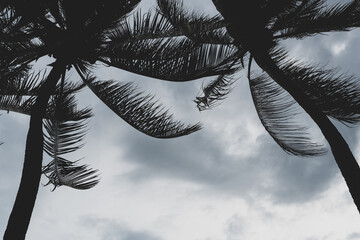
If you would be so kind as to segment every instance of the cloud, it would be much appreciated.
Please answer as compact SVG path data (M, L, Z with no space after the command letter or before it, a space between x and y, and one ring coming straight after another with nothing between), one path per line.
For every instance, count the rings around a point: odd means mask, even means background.
M162 239L151 233L147 231L136 231L126 227L124 225L120 224L115 221L111 219L91 217L83 217L82 222L86 227L91 228L95 228L99 232L101 236L101 240L158 240Z
M357 233L355 232L353 233L351 233L347 238L347 240L353 240L360 239L360 234L358 231Z
M274 201L281 203L296 203L308 201L328 188L333 178L338 173L333 160L329 155L320 158L304 158L292 157L283 152L264 131L256 140L253 151L245 157L227 152L227 147L220 137L210 130L204 130L198 133L178 139L163 141L140 136L136 134L127 135L126 133L119 136L118 142L122 144L125 160L137 165L134 169L127 174L132 181L145 181L158 178L167 178L193 182L201 185L206 190L218 192L244 198L251 198L252 194L256 193L269 194ZM243 126L241 130L237 130L242 141L247 141L247 126Z
M236 214L229 218L227 222L227 226L225 230L226 236L227 236L227 240L234 240L241 239L242 234L246 225L244 220Z

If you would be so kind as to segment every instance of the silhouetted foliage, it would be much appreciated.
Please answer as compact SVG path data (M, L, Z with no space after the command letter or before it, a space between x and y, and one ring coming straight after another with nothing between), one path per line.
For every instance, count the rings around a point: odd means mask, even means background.
M244 61L248 61L247 72L251 93L259 118L267 131L283 150L290 154L301 156L316 156L326 153L326 148L320 143L313 142L308 126L296 116L302 113L301 108L306 112L319 127L329 144L333 154L358 209L360 212L360 169L352 153L344 139L329 119L332 118L348 125L360 123L360 88L359 79L353 76L345 75L333 69L302 63L288 57L287 52L280 45L282 40L290 38L300 39L313 35L337 31L347 31L360 26L360 1L355 0L330 6L323 0L257 0L241 2L234 0L212 0L221 15L210 17L192 13L193 11L185 8L181 2L173 0L157 0L159 8L167 18L195 44L215 43L219 47L228 47L233 49L221 57L228 59L227 70L203 87L203 94L197 97L195 101L199 110L206 110L216 105L230 93L234 83L237 79L235 73L245 67ZM253 60L264 71L260 74L252 69ZM208 56L216 59L218 56Z
M200 37L202 29L197 29L192 33L184 29L177 29L172 22L158 11L145 15L140 12L132 12L140 0L125 1L105 0L88 1L56 0L5 0L0 2L0 109L30 115L30 125L27 139L23 172L20 186L5 234L4 239L24 239L35 201L41 174L45 175L54 188L64 185L78 189L89 189L98 183L97 171L68 158L68 154L77 150L83 146L82 140L86 132L87 119L92 115L90 109L77 109L75 94L86 86L116 114L136 129L150 136L158 138L169 138L187 135L200 129L200 124L187 125L175 120L161 104L156 103L151 95L141 93L130 83L125 83L114 80L100 80L93 72L93 64L101 62L105 64L147 76L174 81L187 81L202 77L224 74L231 70L233 57L228 54L234 48L211 43L199 44L185 37L192 34ZM49 72L34 72L33 63L43 57L50 57ZM54 160L42 167L43 150ZM210 37L203 35L203 39L229 39L219 32ZM80 77L70 79L67 76L70 69L74 69ZM212 25L218 19L212 19L203 26Z
M244 61L249 59L248 72L250 88L257 111L265 128L274 139L286 152L301 156L312 156L324 153L324 148L319 144L313 142L302 123L293 121L299 107L303 108L320 128L331 147L333 154L346 181L356 204L360 206L360 193L357 189L360 176L359 168L346 143L328 118L333 118L350 125L359 122L359 87L354 78L338 74L334 71L288 61L286 52L278 46L281 40L288 38L301 38L325 32L349 30L359 25L359 0L329 8L325 7L323 0L282 0L276 1L262 0L246 1L239 9L237 1L223 0L214 2L221 15L208 16L187 11L179 1L167 0L158 0L158 8L148 13L132 12L140 0L121 1L109 0L2 0L0 4L0 109L24 113L31 116L22 178L19 190L4 239L24 239L32 211L41 174L45 174L54 187L65 185L80 189L90 188L98 182L96 171L63 156L82 147L81 141L86 131L86 120L92 115L89 109L77 109L74 95L86 85L116 114L138 130L150 136L161 138L177 137L192 133L200 128L199 124L185 125L173 119L150 95L142 95L132 84L119 82L115 80L100 80L93 72L94 63L100 63L158 79L179 82L214 76L218 76L203 88L203 95L194 99L199 109L204 110L214 106L230 92L237 78L236 73L245 67ZM32 63L45 55L54 58L49 74L32 72ZM251 64L253 60L264 70L264 74L253 77ZM78 74L80 81L68 81L67 74L72 67ZM41 167L43 149L53 160L48 165Z

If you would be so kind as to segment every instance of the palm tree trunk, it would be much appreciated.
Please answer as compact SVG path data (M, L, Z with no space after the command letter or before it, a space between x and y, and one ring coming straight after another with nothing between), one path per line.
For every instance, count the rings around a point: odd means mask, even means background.
M4 240L24 240L26 234L34 206L40 181L41 175L43 152L43 140L42 121L43 117L46 112L47 104L51 95L54 91L57 83L66 66L63 61L57 60L53 65L53 67L45 82L40 89L35 103L32 109L29 128L26 143L25 157L23 167L22 175L20 184L16 198L8 223L4 236Z
M258 65L296 100L301 107L306 111L322 131L331 148L332 153L339 168L345 180L358 211L360 212L360 168L348 145L340 133L325 114L301 91L301 87L297 86L294 82L290 80L286 73L282 71L276 63L266 51L260 51L254 50L250 52Z

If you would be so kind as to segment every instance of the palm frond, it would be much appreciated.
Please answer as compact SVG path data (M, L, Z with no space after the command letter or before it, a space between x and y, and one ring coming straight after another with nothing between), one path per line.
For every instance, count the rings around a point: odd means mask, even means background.
M91 188L98 184L99 180L97 173L97 170L89 169L87 165L76 165L76 162L72 162L59 157L55 160L54 160L47 165L43 167L42 171L45 176L49 178L49 182L45 185L54 184L54 191L56 187L62 186L62 185L81 190L83 190Z
M197 96L194 101L197 105L197 108L201 111L209 109L217 105L221 100L225 99L227 95L232 91L232 85L236 82L237 78L234 76L236 72L242 69L243 63L243 58L246 51L239 50L237 59L234 59L233 63L228 67L228 71L226 74L222 74L212 81L209 84L202 88L202 96ZM240 66L239 62L242 64Z
M7 37L12 37L15 35L13 34L23 33L23 31L21 31L23 26L19 25L21 17L17 14L16 15L16 11L9 6L4 6L0 8L0 35L5 38L1 38L1 41L5 41L9 38ZM8 35L8 36L5 35L9 34Z
M61 7L65 17L66 25L67 29L76 29L80 26L85 26L89 28L92 32L96 32L102 29L102 30L114 27L119 20L124 16L130 13L136 6L141 0L102 0L96 1L78 0L76 1L62 1Z
M64 94L62 95L57 95L51 96L47 109L47 111L45 117L47 119L56 119L60 121L79 121L87 119L93 116L91 109L87 107L82 109L78 109L77 104L77 102L74 94ZM55 104L59 101L59 98L61 98L62 103L59 107L59 104Z
M40 55L39 45L26 42L27 43L14 43L16 42L2 44L0 40L0 85L4 84L4 82L10 82L17 78L19 78L27 75L30 67L29 63L41 56Z
M124 19L119 23L117 27L113 29L106 34L107 41L103 45L106 50L119 47L125 44L126 45L130 42L148 41L149 42L156 40L163 41L168 39L166 38L178 38L191 37L192 41L204 44L230 44L232 40L230 36L227 33L224 27L224 23L218 17L193 19L189 23L185 20L182 22L175 22L179 26L174 26L173 24L161 10L157 9L156 11L150 11L144 14L140 10L134 13L131 18Z
M270 21L272 25L272 29L275 31L280 31L278 30L284 29L296 23L296 19L306 19L311 17L315 15L322 10L324 4L324 0L294 0L286 1L280 0L282 1L270 1L268 6L274 13L277 12ZM278 5L282 5L279 9Z
M64 154L67 154L75 151L79 149L83 146L82 142L86 133L86 121L82 120L78 121L68 121L64 122L56 119L44 119L44 127L46 131L45 139L44 143L44 150L50 157L54 158Z
M3 94L9 87L9 86L13 84L13 82L17 82L24 78L28 78L29 69L30 69L29 65L26 63L15 67L9 66L9 64L5 61L0 60L0 94Z
M130 83L120 83L113 81L96 81L95 78L89 78L84 80L88 86L112 111L137 130L155 138L171 138L178 137L190 134L200 129L200 124L190 125L185 126L184 124L179 121L174 121L172 115L168 115L168 111L161 105L153 101L153 96L149 95L141 96L142 94L136 91L136 88Z
M1 68L0 71L0 95L9 95L26 96L30 96L37 95L38 91L42 84L46 81L47 75L46 69L35 72L30 72L28 64L23 66L19 66L13 69L9 69L9 72L5 73L1 76ZM86 85L83 83L79 83L75 82L65 81L64 85L60 87L60 83L57 84L56 89L54 94L58 94L61 90L63 95L67 95L75 93L80 91Z
M54 20L52 21L55 23L57 23L55 24L61 27L59 28L65 29L65 24L64 26L65 18L64 13L61 5L61 1L48 1L46 2L47 6L46 7L48 11L48 19Z
M16 96L12 95L10 96L0 96L0 110L3 110L8 112L13 111L11 112L16 112L28 115L32 114L31 113L31 109L35 101L32 98L31 100Z
M288 15L289 13L294 11L294 9L298 8L298 6L303 4L309 0L279 0L273 1L263 0L261 6L262 11L265 16L263 17L270 21L274 18L279 18L279 16Z
M328 70L323 68L318 68L295 63L295 62L284 61L281 67L284 72L288 75L290 80L294 81L317 106L327 115L343 123L355 124L360 122L360 84L359 79L354 77L343 74L339 74L337 70L333 69Z
M133 14L131 18L127 18L123 19L117 26L117 27L108 32L107 32L106 36L108 40L104 45L106 45L106 49L116 48L117 47L130 42L145 40L158 39L162 39L170 37L178 37L184 35L181 33L176 31L168 20L158 11L151 11L145 14L144 14L139 10Z
M45 55L45 50L46 50L42 43L28 41L22 42L17 42L13 41L9 42L1 42L1 39L0 42L0 50L1 56L0 54L0 59L6 60L10 66L15 66L19 64L21 64L27 61L32 59L34 60L39 58Z
M251 92L257 113L263 125L266 130L280 147L287 153L299 156L314 156L323 154L327 151L319 144L315 143L310 139L310 135L308 131L308 128L304 127L302 123L297 123L295 116L299 114L298 110L298 106L288 93L286 92L270 78L264 74L249 80Z
M228 34L225 28L226 26L221 15L209 16L201 14L185 9L182 1L166 0L157 0L159 11L171 24L173 26L174 32L178 32L196 42L201 43L224 44L232 44L232 38Z
M44 82L46 78L46 71L41 72L41 71L37 73L28 73L24 76L21 75L21 77L15 76L16 77L7 81L2 82L2 84L0 87L0 95L7 95L28 96L35 95L37 92L42 82Z
M42 172L49 180L48 184L53 184L55 188L63 185L77 189L87 189L96 185L99 181L97 173L97 170L90 169L85 165L77 165L77 161L70 161L61 156L63 155L71 153L79 149L83 146L82 141L86 132L86 121L82 120L78 121L60 121L57 119L44 119L44 127L46 131L44 138L44 150L53 160L47 165L43 167ZM60 113L56 113L57 116Z
M173 81L188 81L208 76L219 75L228 72L228 67L234 60L236 52L236 48L232 46L224 45L209 44L199 45L188 39L168 39L166 40L151 40L134 42L122 45L108 52L104 52L104 58L100 60L112 66L143 75L159 79Z
M300 38L326 32L337 31L347 31L353 28L360 26L360 0L353 0L347 3L339 3L327 8L324 6L325 0L308 0L293 11L278 18L275 23L274 30L280 30L279 38L287 38L289 37Z
M0 106L0 110L11 111L20 113L30 115L32 107L35 102L39 89L46 79L46 71L41 71L37 73L29 73L26 68L23 73L18 73L14 75L14 78L10 79L0 79ZM52 99L49 103L46 113L44 117L54 119L55 109L54 100L58 98L57 95L63 95L62 114L62 120L78 120L83 118L83 116L90 117L92 112L87 108L80 110L76 109L76 102L74 94L83 88L86 84L82 83L77 83L66 81L64 85L60 87L60 83L57 84L55 92L51 98ZM8 80L6 81L1 81L2 80Z
M9 112L15 112L31 116L32 107L35 104L36 96L29 96L9 95L0 96L0 109ZM77 109L76 104L75 95L65 95L64 98L62 106L61 104L61 109L57 109L62 113L57 117L63 121L76 121L88 118L92 116L91 109L87 108L81 109ZM46 119L55 119L55 111L56 105L54 104L54 100L55 96L50 97L53 99L49 102L46 113L44 117Z
M221 100L225 99L227 95L231 92L233 84L236 82L237 78L235 77L235 73L242 69L244 65L243 62L244 55L246 54L246 50L240 48L237 53L237 58L234 59L232 64L228 66L228 72L224 74L219 75L216 79L210 82L209 84L202 88L202 95L195 97L197 98L193 101L197 104L197 108L201 111L209 109L216 106Z
M214 80L209 83L209 84L202 88L202 92L203 94L201 96L197 96L194 101L196 103L197 107L200 111L206 110L214 107L222 100L226 98L227 95L231 92L233 84L236 82L236 77L235 79L233 75L226 75L224 74L219 76Z

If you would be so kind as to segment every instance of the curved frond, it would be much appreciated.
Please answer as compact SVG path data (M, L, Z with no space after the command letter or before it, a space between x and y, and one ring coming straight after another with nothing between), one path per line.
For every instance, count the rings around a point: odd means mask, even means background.
M28 96L35 95L39 89L41 83L45 81L46 77L46 72L45 70L42 74L41 72L35 73L27 73L24 77L22 73L20 77L16 76L13 78L3 82L1 82L0 89L0 95L9 95L24 96Z
M245 51L239 51L238 55L238 59L235 59L231 65L229 65L228 73L220 75L214 80L209 83L209 84L202 88L202 95L195 97L197 98L193 101L197 104L197 108L201 111L209 109L217 105L221 100L225 99L227 95L231 92L233 84L236 82L237 78L234 76L236 72L242 69L242 65L238 62L242 63Z
M97 170L90 169L85 165L76 165L77 161L70 161L61 156L73 152L83 147L82 141L86 132L86 123L84 120L76 121L60 121L57 119L46 119L44 122L44 127L46 131L44 138L44 150L53 160L47 165L43 167L42 171L44 175L48 177L49 181L48 184L53 184L55 188L63 185L77 189L87 189L93 187L99 182L98 175L96 174ZM56 113L57 115L62 113Z
M0 39L0 60L5 61L6 61L9 66L14 66L23 64L26 62L35 60L45 55L45 47L40 43L30 42L32 41L20 42L16 41L2 42Z
M229 67L236 57L237 50L235 47L226 45L215 45L211 44L199 45L188 39L169 39L164 41L160 40L142 41L125 44L115 49L111 52L105 52L104 55L106 58L102 60L112 66L143 75L159 79L173 81L188 81L208 76L212 76L227 73ZM109 57L109 61L105 60Z
M328 8L325 7L325 0L308 0L302 2L304 3L287 14L285 14L277 19L274 26L274 30L279 30L280 32L278 38L286 38L291 37L300 38L326 32L337 31L347 31L355 27L360 27L360 0L353 0L347 3L340 3Z
M262 6L262 11L266 20L272 22L273 19L281 17L285 15L288 15L301 5L306 4L304 3L309 1L307 0L282 0L270 1L264 0Z
M310 18L318 13L323 8L324 0L299 0L283 1L281 0L279 4L276 0L275 2L271 1L269 3L269 8L276 8L278 4L283 6L279 9L275 9L272 11L277 11L277 14L273 16L273 18L271 22L273 31L277 31L285 29L296 24L296 19L306 19Z
M82 109L78 109L77 106L77 102L75 98L75 95L71 94L68 94L63 96L59 95L61 96L55 95L50 98L50 99L45 117L47 119L56 119L60 121L80 121L92 117L93 115L90 108L87 107ZM62 98L62 103L59 107L56 103L57 102L59 98Z
M332 69L328 70L321 68L317 68L294 63L284 62L281 67L284 72L288 75L291 80L295 82L316 105L327 115L341 122L353 124L360 122L360 84L359 79L352 76L348 76L343 74L339 74L336 70Z
M89 87L112 111L137 130L155 138L172 138L187 135L199 130L201 126L198 124L185 126L184 124L179 121L174 121L172 115L168 115L168 111L162 106L153 101L153 97L150 95L141 96L141 93L137 92L135 87L130 83L123 84L113 81L97 81L93 78L85 79L84 80Z
M50 184L54 185L54 191L56 187L62 186L66 186L77 189L82 190L88 189L93 187L98 184L99 180L97 173L97 171L90 168L86 165L76 165L76 162L72 162L59 157L55 160L54 160L47 165L43 167L42 171L45 176L48 177L49 181L46 185Z
M179 32L195 42L201 43L224 44L232 44L232 39L225 29L226 25L221 15L209 16L202 14L197 13L193 11L187 10L185 8L182 1L166 0L157 0L159 10L164 17L170 22L173 27L175 31L173 32Z
M126 43L135 41L162 38L173 37L177 37L183 35L180 33L175 31L175 30L168 20L157 11L144 14L139 10L132 15L132 18L128 18L122 19L119 23L116 28L110 30L106 35L109 41L106 42L105 46L108 50L108 48L113 48Z
M86 133L86 121L82 120L78 121L60 121L56 119L44 119L44 127L47 134L45 135L44 148L45 152L51 157L54 158L64 154L70 153L75 151L79 149L83 146L82 142Z
M9 66L6 62L7 61L1 61L0 59L0 95L1 95L5 94L8 90L6 89L12 88L11 86L14 82L18 82L22 80L20 79L28 78L29 70L30 67L26 64L14 67Z
M14 75L12 79L0 79L0 106L0 110L11 111L20 113L30 115L32 107L35 102L36 97L41 86L46 81L46 71L35 73L30 73L25 69L24 73L20 72ZM58 82L55 93L49 102L47 111L44 117L54 119L55 109L54 100L57 98L56 95L62 95L63 97L61 120L77 120L89 117L91 116L91 111L87 108L81 110L77 110L75 97L73 94L82 89L86 85L83 83L74 83L67 80L62 87ZM6 81L1 81L2 80L8 80Z
M0 110L15 112L31 116L31 111L36 99L36 96L30 96L8 95L0 96ZM92 116L91 110L89 108L81 109L82 110L77 109L74 95L66 95L64 98L63 104L59 110L62 114L59 116L60 120L72 121L76 121L88 118ZM55 108L56 106L53 101L54 97L51 97L52 100L49 102L46 113L44 117L46 119L55 119Z
M221 100L225 99L227 95L231 92L233 84L236 82L236 77L235 79L233 75L220 75L214 80L209 83L209 84L202 88L202 93L204 93L200 96L197 96L195 100L193 101L196 103L197 107L200 111L206 110L216 106Z
M67 29L72 30L78 30L79 26L86 27L93 33L99 33L104 30L112 28L121 20L121 18L130 13L134 8L141 0L100 0L96 1L80 0L75 1L61 1L61 8L63 12L65 19L65 25Z
M203 16L198 16L194 14L185 18L180 18L177 22L168 17L173 13L165 12L170 9L161 4L162 7L144 14L140 10L134 13L131 17L123 19L117 26L116 28L110 30L106 35L108 41L102 45L106 48L111 48L134 41L160 39L186 37L191 39L195 42L205 44L231 44L232 38L227 33L223 20L218 16L211 17Z
M29 42L36 35L36 31L29 26L27 22L23 22L23 17L21 17L12 7L8 6L4 8L0 8L0 42L4 43L17 42L23 43L24 42Z
M266 75L261 75L253 79L249 80L251 92L257 113L262 123L266 130L281 148L287 153L299 156L314 156L324 154L327 150L319 144L315 143L310 139L310 135L307 128L301 123L297 123L294 116L299 115L296 102L292 99L290 95L286 92L269 77Z
M23 77L28 77L30 67L29 63L35 60L42 55L42 47L37 44L29 43L28 42L22 43L16 42L6 43L2 43L0 38L0 89L4 89L4 86L14 81L17 81Z
M9 111L16 112L29 115L31 114L31 108L35 101L32 98L31 100L21 97L10 95L12 96L0 96L0 110L3 110L9 112Z

